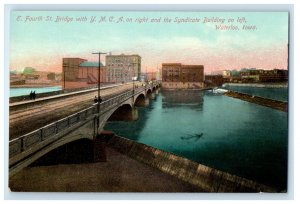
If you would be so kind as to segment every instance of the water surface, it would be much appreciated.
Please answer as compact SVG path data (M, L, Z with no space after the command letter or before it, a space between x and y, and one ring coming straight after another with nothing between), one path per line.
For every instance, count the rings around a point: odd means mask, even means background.
M10 88L10 97L23 96L29 95L31 91L35 91L37 93L35 94L50 92L62 90L61 86L55 86L51 87L40 87L24 88Z
M287 113L222 95L216 95L211 93L199 91L163 91L145 108L139 108L139 120L132 122L126 122L120 121L108 122L105 129L115 131L117 135L124 137L185 157L202 164L221 170L266 184L278 187L286 190L287 170L288 118Z

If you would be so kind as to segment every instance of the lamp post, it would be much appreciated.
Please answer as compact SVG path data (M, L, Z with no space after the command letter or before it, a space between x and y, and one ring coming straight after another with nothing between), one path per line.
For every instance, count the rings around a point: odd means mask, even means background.
M100 73L101 63L100 58L101 60L101 54L106 54L108 53L98 52L96 53L91 53L93 54L97 54L99 58L98 69L98 90L97 105L97 111L99 115L100 112L100 103L102 102L100 96ZM100 123L99 119L100 119L98 116L97 123L97 130L99 127Z
M135 86L134 82L136 78L135 75L135 71L134 67L135 69L134 65L139 63L133 62L131 63L130 63L133 67L132 66L133 74L132 80L133 84L133 96L135 91L134 88L135 90L134 84ZM129 64L129 66L130 66L130 65Z
M146 75L145 79L146 77L146 81L148 84L148 78L147 65L146 67L146 73L145 77Z

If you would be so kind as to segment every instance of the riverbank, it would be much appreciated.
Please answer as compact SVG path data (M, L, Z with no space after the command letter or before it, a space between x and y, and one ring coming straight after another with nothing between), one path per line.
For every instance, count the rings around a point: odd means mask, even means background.
M288 110L288 103L270 99L259 97L237 92L231 91L227 91L229 92L224 93L224 95L235 98L243 100L248 102L253 103L264 106L268 107L282 111L287 112Z
M245 87L249 87L266 88L286 88L288 87L288 83L227 83L223 84L223 87L230 86Z
M250 180L211 168L197 163L185 158L130 140L116 136L106 137L106 148L107 162L72 164L63 164L44 166L27 167L20 172L10 178L10 182L9 186L12 191L31 192L276 192L277 190Z
M107 162L90 163L80 164L63 164L50 166L28 167L24 169L10 179L9 187L11 191L28 192L203 192L203 190L196 186L190 184L158 170L154 168L139 162L125 155L120 153L112 148L106 147L107 158Z
M49 87L62 86L62 84L60 83L47 84L49 83L45 84L32 84L16 85L10 85L10 88L38 88Z
M276 192L277 190L271 187L237 176L200 164L186 158L178 156L173 154L150 146L117 136L112 136L108 141L108 146L140 162L160 170L162 172L168 174L191 184L197 186L207 192Z

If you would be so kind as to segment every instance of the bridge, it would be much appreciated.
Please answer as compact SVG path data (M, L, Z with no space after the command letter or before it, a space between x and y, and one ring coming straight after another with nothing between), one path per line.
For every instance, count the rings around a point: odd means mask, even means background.
M9 142L9 175L10 177L37 160L51 151L71 142L83 139L87 139L93 142L93 148L95 148L101 152L101 137L100 142L96 142L100 139L96 136L101 133L108 120L138 120L138 111L136 107L143 106L147 106L149 103L149 98L154 99L160 87L160 82L155 81L150 84L140 84L136 87L132 87L132 85L123 85L126 89L116 91L105 96L99 107L97 103L95 103L86 108L58 120L45 125L26 134L14 137L14 135L10 135L11 140ZM23 102L16 105L17 106L22 106L21 108L10 106L10 110L15 110L18 114L22 114L24 109L29 108L30 102ZM32 111L47 111L51 118L51 110L49 111L50 106L44 109L40 106L37 110L32 108ZM43 99L33 102L38 104L51 103ZM25 117L21 115L10 115L10 119L15 120L21 117ZM83 93L74 93L78 99L83 98ZM86 97L94 96L95 91ZM99 159L99 155L96 154L95 160ZM60 96L56 96L46 100L52 99ZM64 97L70 97L69 93ZM66 100L63 98L58 100ZM16 127L12 127L14 130ZM45 116L45 121L47 121Z

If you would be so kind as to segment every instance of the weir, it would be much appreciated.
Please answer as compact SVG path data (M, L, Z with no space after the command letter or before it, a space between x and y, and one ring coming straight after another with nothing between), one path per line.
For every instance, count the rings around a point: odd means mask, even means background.
M235 98L243 100L249 102L264 106L268 107L282 111L287 112L288 110L288 103L271 99L269 99L257 96L253 96L248 94L238 92L230 91L229 91L224 94L224 95Z

